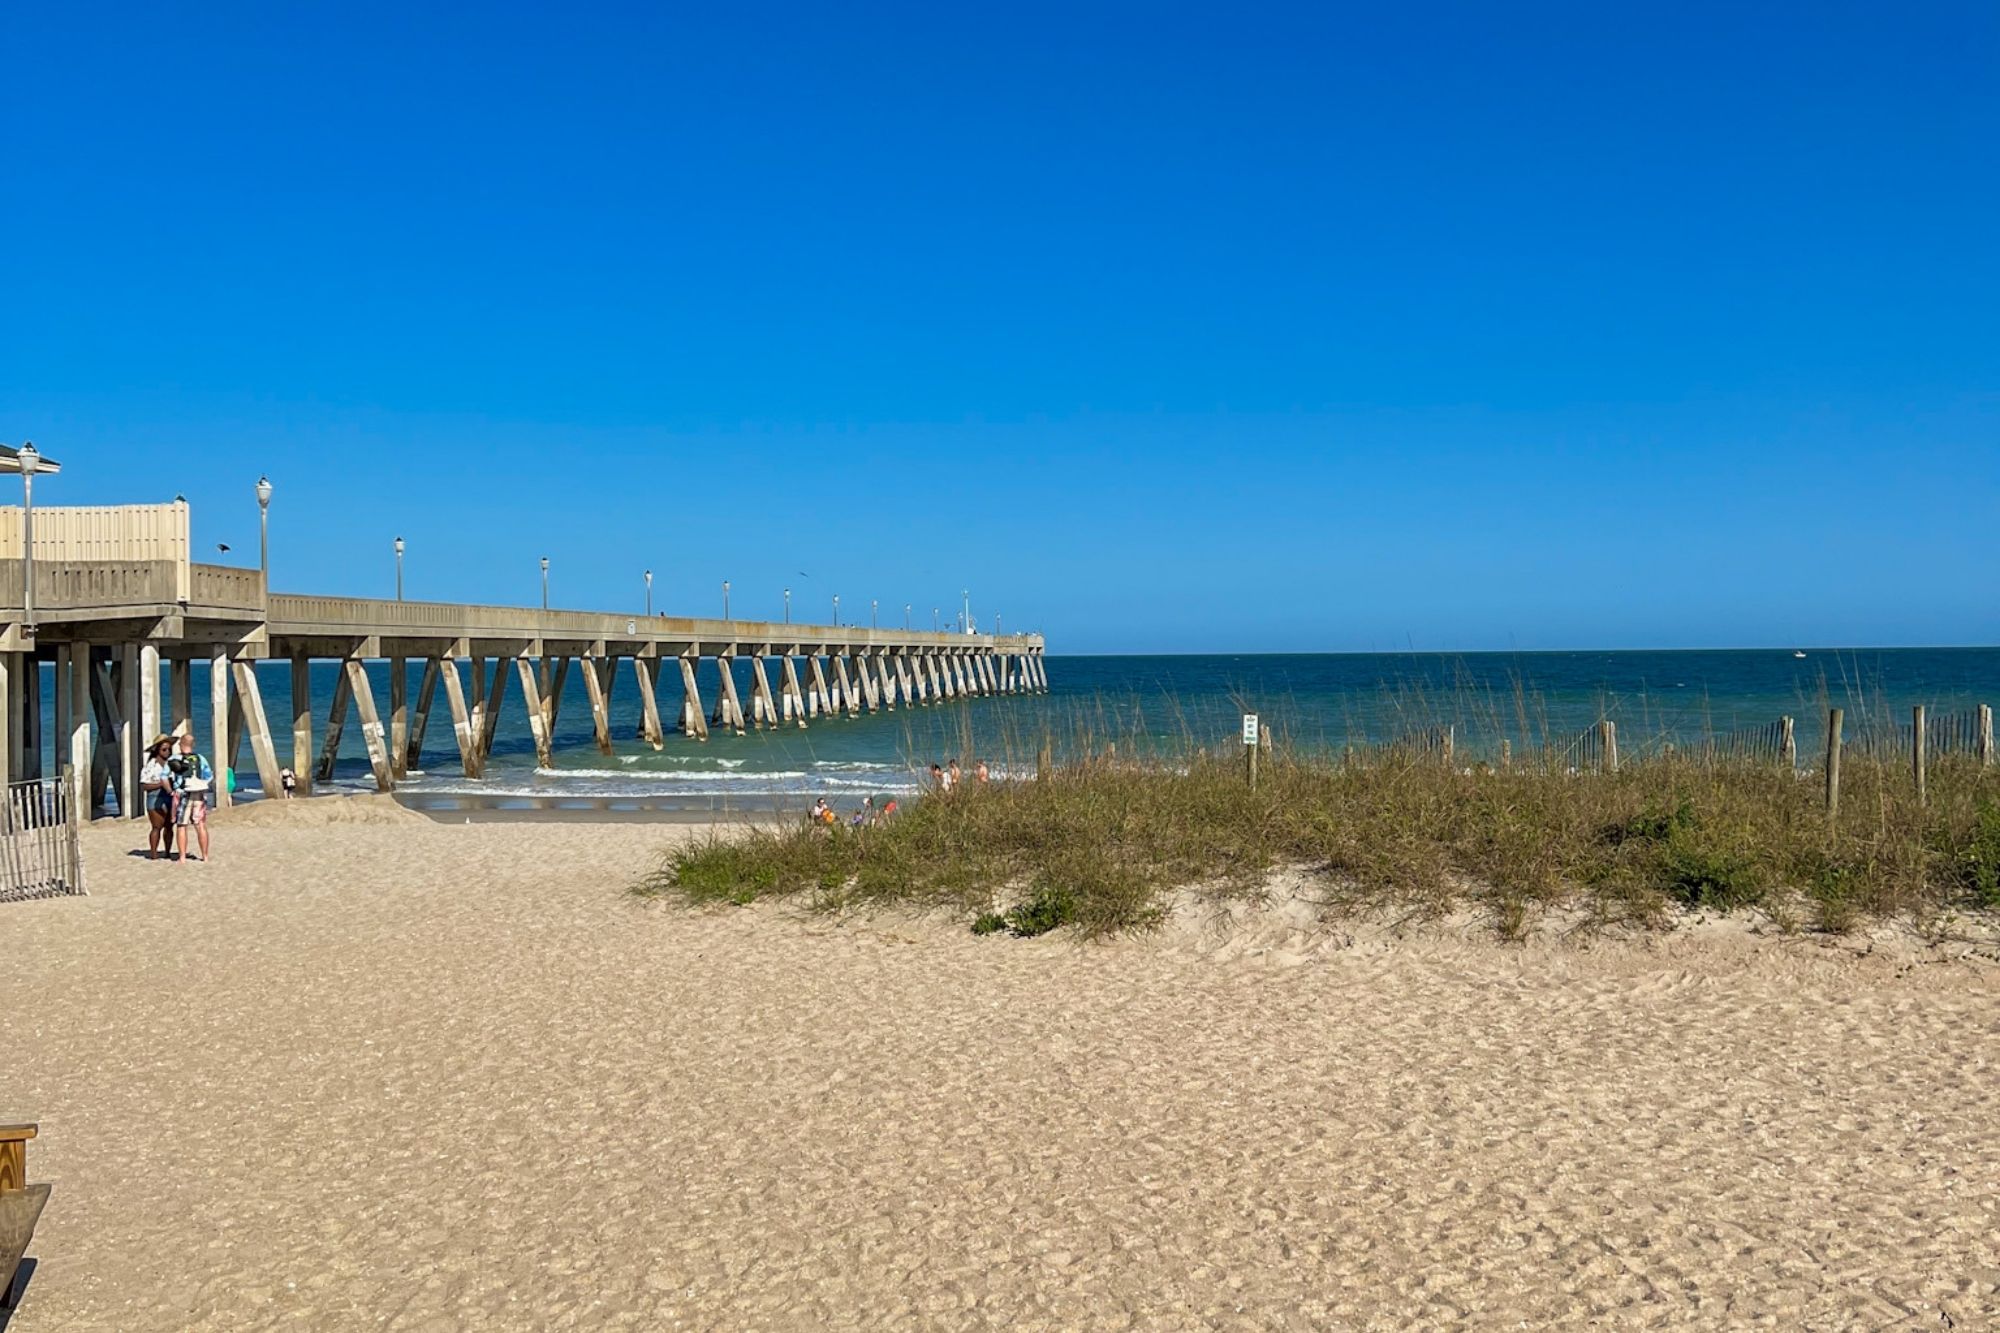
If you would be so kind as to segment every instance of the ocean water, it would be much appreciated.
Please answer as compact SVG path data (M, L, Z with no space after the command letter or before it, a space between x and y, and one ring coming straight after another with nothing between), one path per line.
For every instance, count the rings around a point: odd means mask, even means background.
M613 754L598 751L582 681L572 672L558 718L553 766L537 764L516 681L510 685L488 775L477 782L462 777L443 690L434 702L420 767L398 791L435 796L468 793L504 798L618 797L690 808L744 811L792 807L823 793L842 804L918 789L930 761L978 755L1002 774L1032 770L1036 748L1047 742L1059 757L1107 746L1172 753L1190 746L1239 743L1241 713L1252 710L1289 745L1329 749L1385 741L1432 725L1451 724L1461 755L1492 753L1504 735L1515 747L1561 741L1608 717L1616 722L1624 754L1794 717L1802 760L1821 747L1827 705L1846 708L1849 730L1908 721L1910 705L1923 702L1935 716L2000 701L2000 648L1946 648L1765 650L1518 653L1050 657L1050 694L985 697L812 722L810 726L734 735L716 729L706 743L670 731L660 751L638 740L640 705L629 663L620 672L611 698ZM291 754L289 665L273 661L258 670L282 763ZM334 772L338 790L373 790L358 723L351 713ZM313 667L316 746L333 691L334 663ZM670 727L678 720L682 689L676 673L659 684L659 712ZM198 663L194 679L197 727L207 747L206 672ZM386 723L388 665L367 666ZM254 791L255 767L245 746L238 780ZM714 705L714 663L701 669L705 701ZM748 705L748 663L738 665L738 690ZM414 708L422 665L411 663L409 692ZM44 675L44 713L52 708L52 683Z

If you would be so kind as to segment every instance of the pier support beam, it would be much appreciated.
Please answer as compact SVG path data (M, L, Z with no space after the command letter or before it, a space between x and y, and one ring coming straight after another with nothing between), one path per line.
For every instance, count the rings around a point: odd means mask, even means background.
M463 775L469 778L479 778L483 771L483 757L480 750L480 738L472 712L469 708L455 658L447 656L438 660L439 673L444 683L448 707L452 717L454 738L459 752Z
M66 680L64 695L66 710L63 731L63 761L70 766L72 810L81 818L89 816L92 793L89 788L92 763L89 646L80 643L59 651L59 668Z
M783 721L794 722L803 730L806 726L806 704L797 670L795 659L789 652L782 657L781 689L783 701Z
M142 750L165 730L162 724L161 661L158 646L147 641L138 646L140 743Z
M856 654L854 661L855 669L860 681L864 702L868 712L882 711L883 701L873 671L872 658L866 654Z
M846 656L836 653L832 657L840 703L850 718L860 716L860 703L849 674Z
M247 732L243 711L241 692L232 688L231 693L229 725L229 752L218 761L232 772L242 767L242 752Z
M579 658L579 665L584 675L592 716L595 741L600 752L608 757L616 754L611 729L609 705L615 682L619 660L618 655L607 655L604 659Z
M720 681L716 712L712 721L741 735L745 733L745 720L733 671L734 659L732 655L717 657Z
M833 712L828 684L821 658L816 652L808 655L809 674L812 686L809 698L809 713L815 717Z
M566 654L556 655L551 669L550 657L545 653L541 661L541 687L540 702L548 733L552 743L558 721L560 707L570 667L570 657Z
M330 706L327 728L315 774L316 781L329 782L332 777L351 697L350 678L343 667L337 674L334 693Z
M213 803L217 809L226 809L233 803L222 766L227 763L231 748L231 732L230 723L231 701L229 659L226 645L217 645L211 649L210 662L211 723L213 736L211 765L214 769Z
M139 643L129 642L119 646L115 676L121 723L118 746L120 771L119 800L121 817L136 818L142 816L144 803L140 782L140 774L144 760L144 747L154 733L146 732L142 724L143 711L141 669L142 652Z
M233 664L237 693L241 703L241 713L258 773L261 791L266 798L276 798L282 794L281 768L271 733L258 679L253 662L239 661Z
M295 654L290 660L290 677L293 720L291 763L300 796L310 796L313 777L311 688L310 683L310 660L303 654Z
M699 690L696 666L698 659L684 655L679 660L682 673L684 694L682 709L681 728L683 734L705 741L710 734Z
M412 717L405 761L405 771L422 769L421 755L427 730L428 719L441 673L441 662L453 659L432 656L425 659L424 672Z
M897 699L897 683L886 653L878 652L873 661L880 678L881 690L888 711L895 711Z
M394 774L386 735L363 663L350 658L343 663L344 675L361 728L365 747L378 791L388 792L394 789Z
M897 651L894 655L894 666L905 702L921 705L925 703L920 676L914 676L910 670L907 651Z
M664 733L658 707L656 683L656 659L635 656L633 660L635 678L639 690L642 708L641 739L656 750L663 749Z
M191 658L175 658L170 663L169 668L172 721L171 731L174 737L193 733L192 688L191 676L192 662Z
M389 752L393 777L399 781L407 774L410 731L407 658L397 655L388 658L389 688Z
M508 669L510 659L498 655L494 660L489 689L480 690L480 683L475 682L475 690L484 697L475 699L474 717L480 740L480 768L483 775L492 753L510 676ZM481 659L474 657L475 672L480 670Z
M762 655L753 653L750 658L752 679L752 712L754 724L761 729L767 725L774 728L778 725L777 711L769 683L765 664Z
M44 773L44 755L45 740L42 722L42 696L40 662L37 654L23 653L18 658L21 668L17 686L19 722L17 754L21 758L13 773L14 781L41 780Z
M0 652L0 809L4 809L9 800L8 785L19 778L22 767L18 750L20 735L18 708L16 702L22 670L22 654L17 652ZM0 822L0 832L9 831L4 822Z
M543 659L540 674L526 657L515 658L538 763L541 767L551 767L553 763L551 710L542 696L538 674L547 676L547 657Z

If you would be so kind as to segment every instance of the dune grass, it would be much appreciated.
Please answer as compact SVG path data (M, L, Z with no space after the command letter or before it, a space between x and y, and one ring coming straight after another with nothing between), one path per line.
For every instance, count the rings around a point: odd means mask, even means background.
M1173 760L1088 760L1050 769L1042 778L973 788L916 802L892 825L858 831L797 828L724 835L677 852L633 891L704 904L790 897L829 912L888 905L959 912L981 933L1037 934L1063 926L1086 938L1146 928L1160 921L1170 892L1187 888L1219 898L1257 894L1275 869L1298 869L1319 882L1330 911L1379 909L1417 918L1468 908L1486 915L1503 937L1518 937L1551 908L1580 914L1585 925L1665 925L1677 908L1759 909L1785 926L1844 932L1869 919L2000 907L2000 775L1962 759L1937 763L1922 807L1903 769L1857 760L1845 768L1840 819L1828 824L1819 781L1767 766L1655 757L1611 775L1532 766L1502 772L1389 752L1349 760L1272 755L1251 792L1239 752L1194 752Z

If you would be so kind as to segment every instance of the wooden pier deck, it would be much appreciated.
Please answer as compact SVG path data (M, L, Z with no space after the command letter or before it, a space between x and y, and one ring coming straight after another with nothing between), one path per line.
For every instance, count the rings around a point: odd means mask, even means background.
M610 693L628 661L642 702L642 740L659 749L670 734L657 702L660 670L677 672L684 700L672 730L698 742L714 728L805 726L814 719L1047 688L1042 637L745 621L268 592L259 569L193 562L188 554L186 505L176 505L35 511L32 599L19 510L0 509L0 783L69 769L78 810L139 812L138 772L146 739L193 728L192 663L208 663L211 760L231 766L246 742L263 790L277 791L282 769L291 768L305 791L328 776L351 715L361 734L378 789L389 791L406 772L439 694L450 716L459 763L469 778L484 775L507 692L518 687L539 756L549 761L555 720L572 673L581 679L601 750L611 753ZM253 664L271 658L291 663L289 754L283 756ZM310 665L317 660L343 664L323 717L314 715ZM54 664L54 734L42 734L41 663ZM390 663L389 698L378 701L363 662ZM749 663L748 707L731 667ZM414 702L408 692L411 663L423 666ZM703 703L706 676L714 706Z

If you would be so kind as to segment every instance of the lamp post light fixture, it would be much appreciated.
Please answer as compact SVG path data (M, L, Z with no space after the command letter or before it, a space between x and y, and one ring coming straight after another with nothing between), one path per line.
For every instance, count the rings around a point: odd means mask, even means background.
M836 628L840 625L839 608L840 598L838 594L832 595L833 617L833 623Z
M933 611L933 632L937 633L941 632L940 609L934 606Z
M542 584L542 610L547 611L549 604L548 580L549 566L549 559L546 555L540 558L540 565Z
M722 587L724 606L724 618L727 622L732 619L730 607L730 580L723 580Z
M403 537L397 536L394 540L394 547L396 562L396 599L399 603L404 600L403 563L403 558L405 550L405 543Z
M907 633L910 630L911 610L911 604L905 604L905 629Z
M268 512L274 488L267 476L261 475L255 487L255 492L260 508L260 572L264 581L266 596L269 591L269 571Z
M652 599L653 572L648 568L644 573L646 609L646 615L649 620L653 614Z
M787 587L783 590L784 608L784 622L789 625L791 621L791 589Z
M871 630L878 628L878 615L879 599L871 599Z
M971 634L973 629L969 608L969 590L962 590L963 603L962 622L961 628L964 633Z

